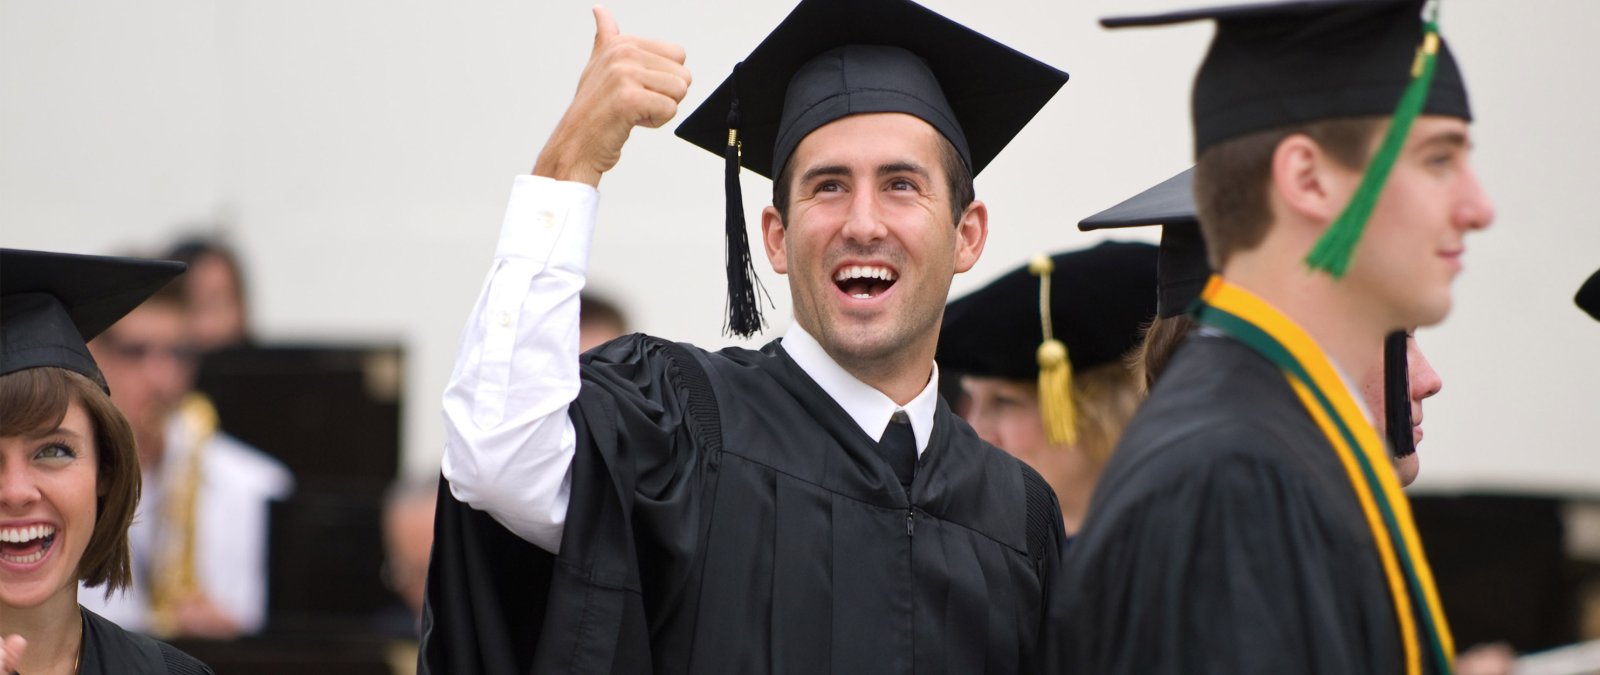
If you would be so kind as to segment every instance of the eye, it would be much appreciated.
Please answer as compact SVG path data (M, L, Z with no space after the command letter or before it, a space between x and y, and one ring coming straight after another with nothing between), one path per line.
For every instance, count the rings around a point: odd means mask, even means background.
M895 178L890 181L889 185L889 189L899 191L916 191L918 188L916 184L909 179L903 178Z
M36 453L35 458L49 460L74 459L79 455L74 449L67 445L62 443L50 443L40 448Z
M830 180L817 184L815 191L819 193L826 192L839 192L843 190L843 185L837 181Z

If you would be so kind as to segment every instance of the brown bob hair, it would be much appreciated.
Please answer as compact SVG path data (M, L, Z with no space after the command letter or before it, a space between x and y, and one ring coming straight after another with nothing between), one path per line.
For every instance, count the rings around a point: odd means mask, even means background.
M107 595L131 585L131 558L128 533L140 495L141 477L133 431L128 421L99 386L82 374L55 367L36 367L0 375L0 436L34 435L51 431L62 422L71 403L82 405L94 428L94 448L97 467L97 508L95 525L77 571L78 579L89 587L106 586Z

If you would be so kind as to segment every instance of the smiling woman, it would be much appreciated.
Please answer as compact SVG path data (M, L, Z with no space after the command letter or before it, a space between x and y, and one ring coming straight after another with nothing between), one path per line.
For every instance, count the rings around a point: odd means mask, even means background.
M133 432L125 416L116 408L84 343L182 270L179 264L0 249L0 390L0 638L0 673L211 673L209 668L167 645L126 632L78 605L78 586L103 587L108 595L129 585L132 579L128 531L139 498L140 474Z

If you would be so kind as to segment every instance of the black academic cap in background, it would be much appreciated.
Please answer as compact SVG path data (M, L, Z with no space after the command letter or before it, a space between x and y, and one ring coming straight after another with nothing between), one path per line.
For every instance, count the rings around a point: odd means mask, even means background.
M1074 374L1121 358L1140 342L1142 329L1156 314L1156 247L1145 243L1107 241L1087 249L1051 255L1050 313L1054 338L1065 344ZM1025 265L1008 272L982 288L950 303L946 308L936 358L941 368L967 375L1031 380L1039 376L1038 348L1044 340L1040 306L1040 279Z
M1205 243L1199 228L1192 188L1193 167L1112 207L1082 220L1078 228L1084 231L1145 226L1162 226L1157 273L1158 297L1158 315L1165 319L1183 314L1200 294L1212 272L1209 265Z
M1218 28L1195 80L1192 103L1196 156L1215 143L1257 131L1326 119L1391 115L1413 76L1412 67L1424 31L1421 15L1424 0L1292 0L1206 8L1152 15L1106 18L1101 23L1110 28L1156 26L1214 18ZM1467 93L1452 52L1441 40L1436 72L1422 112L1471 119Z
M760 329L738 175L740 165L773 179L803 138L818 128L848 115L881 112L908 113L927 122L949 140L976 176L1065 83L1068 75L908 0L804 0L733 71L677 129L678 136L724 157L727 218L730 329L745 336Z
M186 265L176 262L10 249L0 249L0 375L35 367L56 367L83 374L106 389L105 380L87 349L86 342L102 332L184 271Z
M1575 302L1577 306L1596 320L1600 320L1600 271L1597 271L1586 280L1575 296Z

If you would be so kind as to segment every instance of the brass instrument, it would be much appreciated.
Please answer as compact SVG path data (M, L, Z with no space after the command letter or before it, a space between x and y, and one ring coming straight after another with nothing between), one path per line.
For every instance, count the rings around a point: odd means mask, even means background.
M183 602L201 594L196 561L197 505L203 478L204 450L217 431L218 419L214 406L204 394L191 391L181 402L178 413L186 432L189 450L184 467L171 483L165 483L160 506L160 531L150 585L150 632L160 637L173 637L179 630L177 611Z

